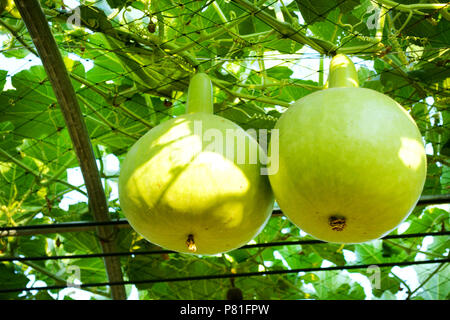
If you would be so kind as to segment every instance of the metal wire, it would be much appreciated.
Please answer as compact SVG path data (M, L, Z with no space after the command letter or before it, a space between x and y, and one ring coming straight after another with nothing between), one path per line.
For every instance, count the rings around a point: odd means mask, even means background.
M177 252L170 250L152 250L150 251L142 251L120 252L97 253L87 254L64 255L48 256L31 256L25 257L21 256L15 257L0 257L0 262L25 261L38 261L53 260L74 259L99 258L117 256L133 256L144 255L167 254L177 254ZM245 245L235 250L272 247L281 246L304 245L309 245L328 244L327 242L314 239L306 239L308 240L288 241L284 241L261 243ZM417 233L408 234L388 235L379 240L398 239L417 238L431 236L443 236L450 235L450 231L443 231L439 232Z
M204 280L221 279L260 276L290 274L297 274L303 272L316 272L367 269L374 266L380 268L400 266L406 266L430 264L440 264L449 263L450 259L446 259L411 261L407 261L391 262L375 264L352 265L344 266L318 267L314 268L302 268L283 270L273 270L253 272L236 273L212 275L207 275L158 279L150 279L129 281L113 282L89 283L84 283L77 285L65 285L39 286L22 288L0 289L0 293L4 293L39 290L58 290L70 287L84 288L121 285L127 285L150 284L165 282L169 283L172 282L195 281Z

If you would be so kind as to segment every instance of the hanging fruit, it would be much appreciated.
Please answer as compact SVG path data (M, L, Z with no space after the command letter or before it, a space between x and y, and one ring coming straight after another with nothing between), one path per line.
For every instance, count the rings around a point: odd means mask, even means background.
M260 232L270 217L274 200L267 176L261 174L260 161L255 161L251 156L263 154L262 149L254 138L233 122L213 114L213 94L211 81L206 74L200 73L191 78L188 94L187 114L169 120L152 129L133 145L122 164L119 180L119 198L121 207L131 226L140 234L151 242L165 248L179 252L202 254L215 254L228 251L244 245Z
M328 88L308 95L295 102L280 118L275 127L279 132L279 157L271 157L278 162L270 165L280 169L269 177L277 202L286 216L302 230L321 240L337 243L360 243L379 238L397 227L415 207L423 188L426 174L426 157L421 134L411 116L395 101L386 95L370 89L358 87L358 79L355 67L351 60L344 55L336 55L331 61L328 82Z

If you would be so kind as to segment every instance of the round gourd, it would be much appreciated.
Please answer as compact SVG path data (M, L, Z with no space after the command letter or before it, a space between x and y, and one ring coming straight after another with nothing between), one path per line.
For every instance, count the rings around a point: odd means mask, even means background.
M129 151L121 166L119 181L119 198L121 207L131 226L147 240L162 247L179 252L211 255L224 252L243 246L260 232L268 220L272 210L274 199L267 176L261 174L261 164L252 157L263 151L255 139L230 120L212 114L212 89L211 82L205 74L197 74L191 80L188 96L188 113L165 122L152 129L135 143Z
M393 99L374 90L358 87L357 74L353 64L345 55L337 55L331 61L328 88L308 95L295 102L280 118L275 127L279 132L279 157L270 156L273 162L269 167L279 168L277 172L269 176L276 200L284 214L298 227L316 238L329 242L340 243L360 243L379 238L397 227L409 214L415 206L423 189L426 175L426 157L421 134L411 116Z

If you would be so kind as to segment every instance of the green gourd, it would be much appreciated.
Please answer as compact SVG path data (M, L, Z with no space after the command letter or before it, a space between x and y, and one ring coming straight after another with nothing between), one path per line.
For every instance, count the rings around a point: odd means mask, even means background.
M277 122L275 128L279 134L278 157L271 156L269 170L274 172L269 178L278 204L285 215L298 227L316 238L333 243L360 243L380 238L398 226L413 210L421 194L426 176L426 156L421 134L413 119L404 108L391 98L375 90L358 87L358 77L353 63L347 56L338 54L331 61L328 88L310 94L293 103Z
M211 81L206 74L198 73L190 81L187 105L187 113L167 121L152 129L138 140L129 151L121 166L119 181L119 195L120 205L131 226L141 235L152 243L177 252L210 255L229 251L244 245L255 237L263 228L271 215L274 199L267 175L261 175L262 164L259 157L265 153L255 139L232 121L213 114L213 94ZM255 162L254 154L259 158Z

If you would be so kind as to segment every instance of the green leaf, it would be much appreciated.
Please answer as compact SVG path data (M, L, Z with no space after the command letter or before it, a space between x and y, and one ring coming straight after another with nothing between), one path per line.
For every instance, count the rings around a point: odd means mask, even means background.
M303 246L300 248L297 246L286 246L277 250L284 259L290 268L294 269L307 268L313 268L317 267L321 265L323 259L320 255L315 252L311 252L310 250L303 250L308 246Z
M125 75L125 70L122 66L120 60L114 55L99 54L98 51L99 51L111 48L103 35L98 33L95 33L89 36L89 41L85 41L84 44L86 47L84 57L87 59L92 59L95 63L95 67L90 70L86 73L86 77L93 84L109 81L120 82Z
M426 62L417 66L414 70L408 72L409 76L417 81L424 82L422 83L430 84L442 81L449 77L450 77L450 70L448 61L441 59L435 59L431 62Z
M338 2L334 0L320 0L316 1L308 0L296 0L297 5L298 5L301 12L302 16L307 24L311 24L317 22L325 20L329 12L335 9L339 6L339 8L342 12L346 13L350 11L359 4L359 1L353 0L343 2L343 1Z
M30 257L43 256L47 255L47 241L45 237L41 236L25 236L17 238L18 253L25 256ZM42 261L38 261L35 263L39 263Z
M321 39L329 41L335 43L338 37L342 36L343 30L338 24L338 20L340 12L340 8L335 8L326 14L326 18L322 21L314 23L308 27L313 33L317 37Z
M93 258L91 259L73 259L67 268L67 272L65 276L67 280L76 285L77 281L75 280L81 281L81 283L95 283L108 282L107 275L105 269L105 264L102 258Z
M345 265L346 263L342 250L341 245L337 244L324 243L319 245L309 246L304 246L303 251L308 256L311 252L315 253L323 259L331 262L337 265Z
M268 76L277 79L289 79L294 72L289 68L284 66L276 66L266 70L267 77Z
M441 184L443 188L444 189L448 189L450 186L450 167L443 164L442 169Z
M428 110L426 109L428 108L427 104L420 102L418 103L417 103L412 106L411 115L416 121L417 125L418 125L419 129L423 134L426 133L428 125L428 121L424 121L421 119L427 119Z
M56 299L52 296L46 291L40 290L42 291L38 291L37 294L32 297L32 299L37 300L54 300Z
M423 193L426 194L441 194L443 189L441 183L442 167L437 166L437 164L433 162L432 162L428 164L427 169L427 177L426 179Z
M360 244L355 245L355 251L358 263L365 264L373 264L382 263L384 260L382 254L382 241L378 240L374 240L373 242Z
M8 73L8 71L2 70L0 70L0 92L3 91L4 86L6 82L6 78Z
M320 279L312 283L314 287L318 299L323 300L361 300L365 298L364 289L358 283L354 283L349 276L344 274L337 271L325 271L320 273L316 273L316 276Z
M448 268L448 264L441 265L439 264L431 264L429 265L419 265L413 266L416 272L421 286L419 290L415 296L419 296L426 300L446 300L450 291L450 283L448 280L450 276L450 268ZM436 272L437 269L440 272Z
M288 39L276 39L278 40L273 40L266 43L265 45L265 49L268 50L275 50L283 54L293 54L295 53L303 47L304 46L296 41L295 41Z
M0 122L0 148L4 151L10 155L17 155L17 147L21 144L21 140L16 137L12 134L14 131L14 126L11 121ZM0 160L3 161L9 162L10 158L0 153Z
M245 35L264 32L264 31L268 31L272 30L271 27L256 17L252 15L249 19L247 19L240 24L239 25L239 34L241 35ZM275 12L272 8L268 7L266 7L264 11L267 14L271 15L272 17L276 17ZM244 13L245 11L240 10L236 10L236 13L238 16ZM237 6L233 6L233 10L235 10Z
M93 233L86 232L80 233L75 233L69 232L71 233L65 233L62 235L64 250L71 253L75 254L86 253L97 253L101 252L101 250L98 237Z
M60 172L56 178L64 178L66 175L65 168L70 167L75 167L77 164L77 160L75 154L67 151L72 149L72 143L67 131L63 131L53 135L52 138L41 140L24 139L24 140L20 147L21 152L28 157L36 159L41 162L50 170L55 173Z
M316 82L309 80L296 80L292 82L296 85L288 86L282 86L278 89L274 89L272 93L278 93L278 95L275 95L276 98L281 100L293 102L317 90L311 88L318 86ZM312 86L310 88L307 86ZM278 115L278 117L280 116L282 115Z
M439 230L442 222L449 218L449 213L445 210L435 207L430 207L425 210L419 217L412 217L407 221L411 224L405 232L406 234L411 233L419 233L435 231Z
M431 44L432 47L437 48L447 48L450 37L450 22L443 18L436 22L438 12L436 11L427 19L420 15L413 15L402 31L403 35L415 37L409 40L418 44L422 44L423 42ZM405 12L401 14L399 18L395 22L395 27L400 28L406 21L408 17L408 13Z
M146 7L145 3L138 1L133 1L131 4L132 7L141 11L145 11Z
M114 9L121 9L127 5L130 1L128 0L106 0L109 6Z
M14 134L20 137L32 137L38 139L42 139L51 136L60 128L64 128L65 124L61 113L56 106L53 90L47 79L45 72L42 66L34 66L27 70L22 71L12 76L12 83L16 90L10 90L1 92L0 97L0 122L9 121L15 127Z
M254 103L244 103L233 106L229 106L215 113L236 123L240 126L245 130L252 129L272 129L275 125L278 118L277 112L274 112L275 116L267 113L263 111L261 107L258 106Z
M24 288L30 280L13 264L9 263L0 263L0 281L2 289L11 289ZM0 293L0 299L6 299L17 298L17 294L21 292L13 292L11 293Z
M10 58L23 59L29 55L30 53L31 52L27 49L22 49L19 47L14 47L9 50L3 51L3 55L7 58Z
M380 81L380 76L376 73L373 71L367 68L363 67L359 67L358 70L358 79L360 86L360 87L369 88L377 91L381 91L383 90L383 86L381 82Z
M450 246L450 239L447 237L435 237L434 239L433 237L433 242L427 247L427 251L433 253L433 256L428 254L428 258L431 259L433 258L434 255L439 254L444 256L447 250Z
M227 254L233 258L237 263L243 262L250 258L252 255L250 252L250 250L234 250L227 253Z
M389 268L381 268L379 269L373 269L368 276L371 281L372 293L377 297L381 297L388 291L393 294L396 294L400 290L401 282L398 278L393 276Z

